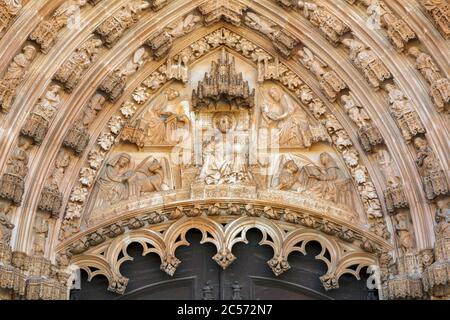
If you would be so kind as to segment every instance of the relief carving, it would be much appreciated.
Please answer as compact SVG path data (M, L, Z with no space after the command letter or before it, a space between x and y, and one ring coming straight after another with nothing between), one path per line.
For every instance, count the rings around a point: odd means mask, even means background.
M406 23L405 21L397 17L388 7L385 2L378 0L360 0L364 5L368 7L367 12L370 16L379 21L379 27L385 28L389 39L395 48L395 49L399 51L403 51L409 42L417 38L416 34L413 31Z
M303 15L315 26L319 28L326 37L333 45L337 46L342 36L350 30L344 23L335 16L328 11L322 7L312 2L302 1L298 1L297 4L298 8L303 10Z
M414 249L415 245L414 238L410 229L410 224L409 217L408 213L402 212L394 216L393 220L399 244L404 254L408 254Z
M89 136L88 129L95 119L98 113L102 110L106 100L102 94L96 93L90 100L87 105L84 109L82 114L69 129L65 137L63 142L63 146L67 147L73 150L78 154L81 154L85 149L89 141Z
M26 45L22 50L22 53L15 56L13 60L9 65L6 72L3 77L0 81L0 111L7 113L10 109L14 101L17 88L25 78L27 69L36 55L36 48L30 45Z
M39 209L49 213L53 216L57 217L59 213L62 203L62 194L60 191L63 185L63 181L66 169L70 164L71 156L69 152L63 149L61 149L58 155L55 163L55 167L49 178L48 178L41 194L41 197L38 206Z
M86 5L87 0L68 0L60 6L49 19L41 22L35 30L31 33L29 38L37 43L40 47L42 53L46 54L54 44L60 30L66 26L73 27L69 24L75 24L77 17L79 20L80 8Z
M349 38L342 40L342 44L350 50L350 58L358 69L360 69L366 79L375 89L379 89L383 81L393 78L390 72L381 60L381 59L376 56L374 52L361 42L357 40Z
M97 38L91 38L83 44L73 52L65 63L59 68L54 77L54 79L62 83L65 89L70 92L74 89L83 76L85 72L96 59L100 48L102 44L101 40Z
M439 196L448 194L449 190L444 171L442 169L439 161L431 147L429 145L426 139L420 137L416 137L414 141L414 147L416 148L418 156L416 162L418 166L423 180L423 184L425 193L428 200L432 200Z
M413 108L411 100L398 88L394 85L389 84L385 86L389 94L390 110L392 115L397 122L403 137L408 143L417 135L425 133L426 131L417 113Z
M261 113L263 122L261 126L276 130L277 142L280 147L292 147L309 149L314 143L323 141L326 142L332 142L325 128L320 124L313 124L306 112L300 106L296 104L290 96L274 86L266 90L261 89L259 95L262 99Z
M45 94L44 98L41 98L28 117L25 124L21 130L21 134L32 139L35 144L40 145L44 138L47 133L50 124L55 116L58 109L60 107L61 99L59 94L61 90L61 87L57 85L51 85Z
M295 46L297 46L298 42L295 38L290 35L279 26L265 18L256 14L252 12L247 12L245 16L245 24L249 27L260 32L271 40L274 47L282 54L286 57L290 57Z
M371 119L367 113L360 104L356 102L354 98L350 95L343 95L341 98L342 103L344 104L344 108L352 121L357 125L358 129L358 134L362 145L366 152L371 152L373 148L379 145L383 144L384 141L378 129L374 125Z
M151 6L149 2L141 0L132 0L123 5L119 10L114 13L102 23L100 25L95 31L95 33L101 36L104 40L106 46L110 48L116 44L123 35L127 29L128 29L136 23L137 23L139 17L139 13Z
M31 141L24 138L19 138L18 146L13 149L12 153L6 163L6 170L0 180L0 198L11 201L16 205L20 205L21 203L25 185L25 178L28 174L29 150L32 146Z
M42 215L38 214L35 220L34 231L35 237L34 235L33 254L36 256L43 256L45 252L46 242L49 230L49 224L47 219Z
M144 110L138 118L125 127L121 134L120 139L127 142L136 144L140 149L145 146L166 145L174 145L183 139L182 132L187 133L190 125L190 121L184 109L182 102L177 101L180 95L179 91L170 88L164 92L152 103Z
M120 153L111 158L102 170L95 186L92 198L95 199L94 208L100 208L116 204L122 201L127 200L132 197L139 197L144 194L166 190L168 190L169 186L166 180L169 175L167 170L169 169L167 161L164 159L160 161L151 156L147 157L138 165L134 169L131 157L125 153Z
M429 13L433 19L438 29L441 33L445 39L450 39L450 3L446 0L420 0L420 1L424 7Z
M22 8L21 0L0 0L0 34L8 27L10 23L17 15Z
M280 167L278 173L274 177L272 183L273 189L299 192L305 195L339 204L350 205L353 201L351 194L351 182L344 174L330 154L325 152L320 154L320 163L316 164L309 159L304 166L299 165L294 159L280 159Z
M450 80L442 75L439 68L431 56L421 51L416 47L411 47L408 52L412 56L416 59L416 67L421 73L431 86L431 94L433 102L439 112L447 111L448 112L450 111L449 107L450 103Z
M300 62L309 70L314 74L319 81L320 86L322 90L330 100L330 101L334 102L341 91L347 88L347 86L341 78L333 71L328 71L324 69L328 66L325 64L316 57L315 58L314 54L306 47L299 51L297 53L300 58Z
M253 181L253 176L249 169L249 153L248 144L249 142L247 137L240 137L233 132L233 124L235 121L229 114L219 114L215 120L215 125L218 130L215 133L210 139L205 141L203 147L203 162L199 176L200 180L207 184L228 184L245 182L249 182Z
M15 226L11 223L10 219L12 214L12 210L13 210L10 204L4 202L0 202L0 245L5 245L9 246L12 234L12 230L13 230ZM2 260L1 254L0 253L0 263Z
M148 55L144 48L141 48L136 51L131 59L126 63L119 68L110 73L102 83L99 87L99 90L105 93L111 102L115 102L118 98L123 92L125 88L127 80L130 76L134 74L144 65L148 58Z

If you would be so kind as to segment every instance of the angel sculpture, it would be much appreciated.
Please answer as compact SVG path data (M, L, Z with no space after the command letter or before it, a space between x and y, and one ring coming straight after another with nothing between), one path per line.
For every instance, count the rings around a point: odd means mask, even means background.
M181 37L189 33L194 29L197 24L197 23L201 21L201 17L197 15L193 14L189 14L183 19L174 23L174 24L168 27L171 29L170 34L172 37L177 38Z
M140 148L149 145L162 145L179 143L188 129L190 121L185 113L184 108L181 102L175 102L179 96L179 91L170 88L157 98L153 104L150 104L136 120L126 127L121 137L122 141L127 141L135 144Z
M276 87L271 87L266 94L260 90L260 94L263 98L263 102L261 109L262 117L269 127L274 123L275 123L278 130L278 142L280 146L293 146L305 148L309 148L312 144L313 139L309 121L306 113L299 106L295 106L291 98Z
M245 23L250 27L262 33L267 36L268 36L276 32L276 31L273 27L276 25L252 12L248 12L245 18Z

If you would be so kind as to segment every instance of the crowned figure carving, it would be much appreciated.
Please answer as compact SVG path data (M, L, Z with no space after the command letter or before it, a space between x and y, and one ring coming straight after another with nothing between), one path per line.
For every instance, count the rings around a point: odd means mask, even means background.
M218 61L213 61L211 65L211 71L205 75L204 79L199 82L197 90L194 90L192 94L192 105L194 109L207 108L221 100L225 100L236 106L246 108L253 108L254 106L255 90L250 91L248 81L244 81L242 72L238 73L236 70L235 59L228 54L223 47Z

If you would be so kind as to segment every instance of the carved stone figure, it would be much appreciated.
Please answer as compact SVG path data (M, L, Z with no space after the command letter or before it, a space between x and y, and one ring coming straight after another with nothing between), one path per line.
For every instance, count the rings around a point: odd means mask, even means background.
M219 21L222 19L232 24L239 26L241 23L241 18L243 14L243 11L247 9L247 7L236 0L210 0L200 5L198 8L202 15L203 15L205 24L209 25Z
M410 100L403 92L394 85L390 84L385 86L389 94L390 110L393 116L397 121L398 125L405 140L408 142L417 135L425 133L426 131L417 113L414 109Z
M55 41L60 30L64 27L70 23L70 21L76 19L76 15L80 15L80 8L87 4L87 0L67 0L54 12L50 19L41 22L38 26L30 35L30 39L36 42L40 47L42 51L45 55L53 45Z
M394 218L394 224L399 244L404 254L409 253L414 247L414 238L410 230L409 225L409 218L407 213L398 213Z
M441 112L449 108L450 100L450 79L443 77L440 71L433 58L429 55L421 51L416 47L411 47L408 52L412 56L416 58L416 67L421 73L431 86L431 94L433 101L439 112Z
M254 105L255 90L250 91L249 85L248 81L244 81L242 72L238 73L236 69L234 56L230 58L230 56L223 47L219 60L211 62L211 69L210 74L206 73L203 81L199 82L197 90L194 90L192 94L192 106L197 109L203 108L207 108L221 100L224 100L236 106L246 108L252 108Z
M317 199L321 199L340 204L351 205L353 201L350 188L350 180L345 177L341 169L337 166L336 162L329 153L324 152L320 154L320 164L316 165L310 161L305 166L301 167L293 160L283 159L280 160L280 168L272 183L274 188L279 190L296 191L308 196L312 196Z
M183 137L176 137L189 127L190 122L185 112L181 102L176 102L179 96L179 91L170 88L161 94L154 103L150 104L144 111L139 118L135 120L129 125L125 127L121 135L121 140L136 144L140 148L147 146L175 144Z
M183 36L189 33L194 30L194 28L198 25L201 20L201 17L195 14L190 13L187 16L180 20L173 23L173 24L169 25L170 32L168 33L174 38L178 38Z
M22 8L21 0L0 0L0 34L7 28L10 23L19 12Z
M13 151L6 163L6 170L0 180L0 198L12 201L15 205L20 205L24 191L24 182L28 172L28 164L29 160L28 151L32 145L28 139L20 138L19 139L18 146Z
M33 254L39 256L39 255L43 256L45 252L46 240L48 235L49 229L49 225L48 221L45 217L41 215L37 215L36 218L34 227L34 231L35 235L33 249Z
M55 163L55 167L49 178L47 180L46 184L43 189L40 200L37 207L41 210L48 212L56 217L58 215L62 204L62 193L60 192L65 172L70 163L71 158L70 154L67 150L61 149L58 155Z
M101 22L100 26L94 31L99 35L103 37L106 46L110 48L116 43L117 43L127 29L128 29L138 21L138 17L140 12L151 6L149 2L141 0L133 0L129 1L113 14L102 23Z
M351 120L357 125L359 137L365 150L368 152L372 151L373 147L382 144L384 141L379 131L373 124L371 119L364 109L356 102L352 96L348 95L343 95L341 98L342 102L347 113Z
M144 48L139 48L134 54L132 58L119 68L110 73L102 83L99 88L99 90L105 93L111 102L115 102L117 99L123 92L125 88L128 77L133 74L137 72L145 63L148 57L148 53L146 52Z
M300 179L301 175L301 171L297 164L292 160L287 160L282 166L280 173L279 172L278 184L274 186L277 190L296 191L300 191L303 189L302 182Z
M168 186L164 181L167 176L168 164L166 163L163 164L158 160L153 157L149 157L145 159L134 169L131 161L131 157L125 153L121 153L112 157L101 171L94 190L92 208L101 208L107 206L116 204L122 201L127 200L131 197L138 197L144 194L165 190L168 190Z
M78 83L82 77L84 73L94 61L97 57L98 51L103 42L99 39L94 37L88 40L84 43L72 53L66 62L59 68L54 77L54 79L62 83L67 91L71 92Z
M358 186L359 191L362 199L365 210L370 218L374 219L383 217L381 204L377 193L373 183L368 182Z
M15 56L13 60L9 65L3 77L0 81L0 110L5 113L9 111L11 106L14 101L16 90L25 77L27 68L35 57L36 51L35 47L28 45L22 49L22 53Z
M388 212L393 213L400 209L409 207L408 201L404 192L403 186L399 177L393 176L388 179L387 183L388 185L385 191L385 195L386 205Z
M308 165L304 167L305 174L307 180L306 189L318 198L338 203L348 204L352 202L348 197L349 179L345 178L341 170L337 165L335 160L326 152L320 154L320 166L315 166Z
M12 210L11 206L7 203L1 202L0 205L0 244L10 245L9 244L11 239L12 231L14 228L14 224L11 223L8 216L11 214Z
M427 140L418 136L414 141L414 145L416 149L418 154L416 162L420 170L427 199L432 200L439 196L448 194L449 190L444 171L441 168L440 163L434 152L428 144Z
M61 102L59 94L61 87L57 85L51 85L46 93L44 98L41 98L28 117L26 122L21 130L21 134L28 137L32 139L34 143L39 145L43 140L49 128L49 126L54 117Z
M272 22L252 12L247 12L245 16L245 24L251 28L260 32L271 40L274 47L277 50L286 57L290 57L294 48L299 42L293 37Z
M393 77L390 72L383 63L380 58L378 58L372 50L366 47L363 43L359 41L354 39L349 38L342 40L342 44L347 47L350 51L350 59L352 60L356 67L360 69L366 79L375 89L379 89L382 82Z
M323 32L326 37L332 44L337 46L339 42L341 37L350 30L344 23L335 16L325 9L321 7L314 3L305 1L298 1L297 4L298 8L302 9L304 15L311 23L317 27Z
M320 61L314 55L309 49L305 47L297 53L301 59L300 58L300 62L316 76L322 89L329 99L333 102L336 100L338 94L343 90L347 88L347 86L341 78L333 71L326 71L325 69L326 65Z
M249 170L249 159L248 140L242 139L233 133L233 127L232 129L233 119L227 114L223 114L218 117L215 124L217 129L216 134L204 143L203 148L203 162L199 177L199 179L207 184L228 184L233 183L248 182L254 180Z
M164 190L168 190L168 186L164 183L164 179L167 175L164 170L168 168L168 164L166 163L164 168L160 161L150 156L142 161L136 168L134 171L134 175L129 179L130 189L130 196L136 196L138 197L144 194L161 191Z
M85 149L89 141L89 136L88 129L97 116L97 113L101 111L106 101L103 95L96 93L90 100L88 104L84 109L83 114L75 122L69 129L63 142L64 146L72 149L78 154L82 153Z
M97 191L95 207L99 208L108 205L113 205L123 200L127 200L130 194L128 181L133 176L131 157L127 154L121 153L111 158L102 170L96 184Z
M448 238L450 238L450 201L446 200L441 200L437 202L437 208L435 218L436 224L435 231L437 240Z
M273 127L272 124L275 124L278 131L277 135L279 146L284 147L310 148L314 142L325 141L329 141L330 139L325 130L321 125L316 126L312 124L306 112L298 105L294 105L294 101L288 95L276 87L272 87L267 90L267 93L261 92L263 100L261 108L262 118L267 126Z
M446 0L420 0L422 4L432 17L436 25L445 39L450 39L450 3Z
M380 19L381 27L385 28L387 32L388 37L391 42L398 51L403 51L408 42L417 38L416 35L411 28L407 25L405 21L399 18L395 15L393 13L383 1L377 0L363 0L363 2L367 7L368 5L367 12L370 15L376 15L377 18Z

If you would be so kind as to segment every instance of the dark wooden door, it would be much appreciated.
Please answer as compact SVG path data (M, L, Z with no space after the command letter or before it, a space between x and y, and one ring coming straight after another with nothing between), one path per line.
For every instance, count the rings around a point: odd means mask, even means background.
M352 276L343 276L340 280L340 286L338 290L325 291L319 279L326 271L325 264L314 258L321 250L320 245L316 243L310 243L307 247L308 255L304 256L299 253L292 254L289 258L291 269L276 278L267 263L273 256L272 248L265 246L260 246L261 234L256 230L252 230L246 235L250 243L234 245L233 252L237 258L225 271L212 259L217 250L210 244L200 244L201 236L200 232L194 231L189 232L187 238L191 245L186 247L180 247L175 254L182 262L173 277L166 274L159 269L160 261L158 255L152 254L142 257L142 248L137 244L133 244L128 247L128 252L135 260L123 263L121 270L122 274L130 279L126 292L122 296L108 291L106 278L96 277L90 282L86 282L86 274L82 280L80 292L73 292L72 299L103 299L136 300L165 299L176 300L180 299L197 300L205 299L222 300L245 299L253 300L272 299L295 300L322 299L364 299L373 298L373 294L365 286L367 277L363 276L359 282Z

